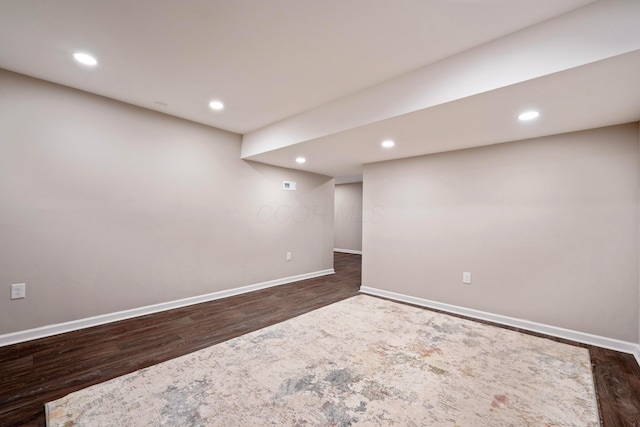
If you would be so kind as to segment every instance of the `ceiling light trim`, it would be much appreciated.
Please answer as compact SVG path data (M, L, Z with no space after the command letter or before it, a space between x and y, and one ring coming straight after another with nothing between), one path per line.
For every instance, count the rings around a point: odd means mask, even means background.
M540 115L539 111L535 110L528 110L519 114L518 119L521 121L530 121L535 119L539 117Z
M97 65L98 63L97 59L92 55L82 52L76 52L73 54L73 58L79 63L88 66L92 67Z
M387 148L391 148L395 146L395 142L393 140L387 139L389 140L384 140L381 144L382 147Z
M209 107L212 109L216 111L220 111L224 109L225 106L224 105L221 101L217 100L213 100L209 103Z

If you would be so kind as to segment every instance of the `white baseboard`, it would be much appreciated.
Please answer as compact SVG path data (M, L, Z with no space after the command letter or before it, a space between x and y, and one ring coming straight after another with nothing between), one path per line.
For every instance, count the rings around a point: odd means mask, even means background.
M362 251L360 250L342 249L338 248L334 248L334 252L346 253L353 254L357 254L362 255Z
M42 327L0 335L0 347L50 336L136 317L187 306L219 299L285 284L336 273L334 268L320 271L302 274L245 286L202 295L116 312Z
M388 298L394 300L465 316L476 319L484 320L503 325L511 326L564 339L632 354L640 366L640 344L594 335L530 321L491 313L424 299L370 287L362 286L359 291L366 294Z
M640 365L640 344L639 344L637 345L636 345L634 350L632 354L633 354L635 358L639 365Z

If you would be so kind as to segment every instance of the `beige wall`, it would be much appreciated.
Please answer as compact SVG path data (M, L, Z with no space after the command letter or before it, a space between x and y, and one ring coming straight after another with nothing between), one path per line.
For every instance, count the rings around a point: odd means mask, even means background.
M274 279L332 268L334 181L328 177L241 161L240 155L241 136L0 70L0 291L0 334L214 292ZM8 298L10 283L27 283L27 299L13 301ZM298 191L282 191L282 180L296 180ZM293 261L285 261L286 251L293 252Z
M335 186L334 247L340 249L345 249L358 251L362 251L362 207L363 187L361 182L359 183L340 184Z
M363 285L422 298L637 343L639 336L638 262L639 168L638 123L368 165L364 169L364 213L376 220L363 222ZM472 285L461 284L463 271L472 272Z

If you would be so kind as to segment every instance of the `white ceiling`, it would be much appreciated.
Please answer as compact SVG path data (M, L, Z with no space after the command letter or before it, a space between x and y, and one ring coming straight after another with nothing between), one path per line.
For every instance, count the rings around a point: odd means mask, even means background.
M522 132L503 120L505 114L516 114L508 110L524 104L532 93L546 93L535 100L548 112L585 104L583 85L554 96L553 86L582 80L590 85L624 84L623 77L637 91L637 78L615 74L622 68L637 65L636 55L615 63L614 57L640 49L640 34L626 28L640 21L640 0L313 0L92 0L1 0L0 9L0 67L241 134L265 147L244 158L337 176L360 174L363 163L578 129L586 123L604 125L640 119L636 94L612 89L618 98L608 97L609 105L623 108L593 108L590 115L565 121L561 127L546 115L535 132ZM533 49L542 61L528 77L471 90L458 83L456 96L416 101L393 91L395 82L401 82L404 92L430 85L444 92L452 82L427 79L430 70L493 47L499 46L503 60L524 63L517 57ZM77 65L70 56L78 50L95 55L100 63L93 70ZM368 102L381 87L395 103L392 108ZM379 152L378 139L398 134L396 151ZM544 52L562 46L561 39L574 40L567 54L546 57ZM577 69L602 60L614 60L599 72ZM221 99L227 107L221 112L213 112L207 105L211 99ZM569 31L590 28L590 37L575 41ZM468 121L488 130L483 134L463 132ZM303 154L310 158L307 164L298 167L290 157ZM481 54L474 62L492 63L491 55ZM263 138L277 133L286 144ZM486 102L501 106L488 110ZM485 77L474 73L476 81Z
M342 183L362 180L362 164L506 142L625 123L640 121L640 50L609 59L456 100L318 138L265 152L250 159L283 167L291 167L299 155L309 159L304 168L340 178ZM542 115L533 122L520 122L517 118L518 113L531 108L538 110ZM390 149L381 148L380 142L388 138L396 141L396 146Z

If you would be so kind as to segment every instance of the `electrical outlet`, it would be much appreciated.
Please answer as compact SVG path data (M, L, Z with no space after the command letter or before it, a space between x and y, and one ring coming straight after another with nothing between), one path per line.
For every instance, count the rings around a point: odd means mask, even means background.
M471 273L469 272L463 272L463 283L467 284L471 284Z
M18 284L12 284L11 287L11 298L12 300L17 299L22 299L26 297L26 285L25 283L22 283Z
M292 259L292 254L291 252L287 252L286 255L286 259L287 261L291 261Z

